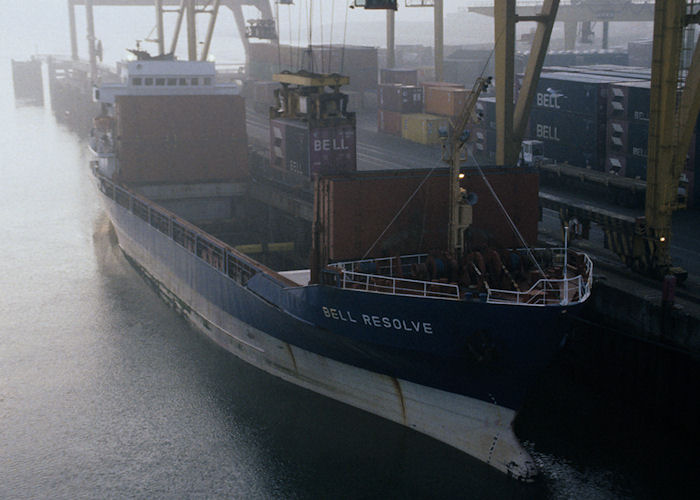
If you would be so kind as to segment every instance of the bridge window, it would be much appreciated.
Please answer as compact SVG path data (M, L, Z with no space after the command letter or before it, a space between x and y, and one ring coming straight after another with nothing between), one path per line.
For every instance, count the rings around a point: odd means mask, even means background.
M179 85L184 86L188 85L187 84L187 79L185 78L180 78L179 81Z
M165 78L156 78L155 82L157 86L164 86L165 84Z
M199 85L199 79L197 78L192 78L191 81L191 85Z
M137 86L143 85L142 84L142 78L138 77L134 77L132 80L132 85Z
M167 83L168 86L175 86L177 82L175 78L168 78Z
M204 85L211 85L212 81L211 78L207 77L205 77L204 80Z
M149 86L153 85L153 78L146 78L145 81L145 85Z

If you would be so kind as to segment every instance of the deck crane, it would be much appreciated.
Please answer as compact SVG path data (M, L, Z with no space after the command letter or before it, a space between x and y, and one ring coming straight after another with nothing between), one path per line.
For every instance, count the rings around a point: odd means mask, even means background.
M449 202L450 211L448 233L448 247L456 257L462 254L464 243L464 232L471 225L472 217L472 207L473 201L469 199L466 192L460 185L460 172L463 161L463 149L469 138L469 131L468 126L470 122L479 120L474 113L475 107L480 94L487 89L491 82L491 77L478 77L459 115L451 123L451 130L441 134L442 144L442 160L450 165Z
M655 4L649 134L645 217L638 221L633 241L632 255L628 263L638 270L658 277L670 273L682 279L687 275L682 269L673 267L670 253L671 221L673 210L684 207L684 200L678 196L679 183L700 108L700 51L695 49L689 66L683 68L682 59L689 60L683 46L684 32L688 26L700 22L699 6L693 1L679 0L666 0Z

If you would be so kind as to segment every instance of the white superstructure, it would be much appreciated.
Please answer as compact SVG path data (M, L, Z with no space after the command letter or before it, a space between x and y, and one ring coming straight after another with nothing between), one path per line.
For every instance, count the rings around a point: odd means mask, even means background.
M135 96L174 95L229 95L239 93L239 87L234 83L216 83L215 63L205 61L187 61L152 59L141 59L121 64L121 82L103 84L93 90L93 100L105 104L114 105L116 96L125 95Z

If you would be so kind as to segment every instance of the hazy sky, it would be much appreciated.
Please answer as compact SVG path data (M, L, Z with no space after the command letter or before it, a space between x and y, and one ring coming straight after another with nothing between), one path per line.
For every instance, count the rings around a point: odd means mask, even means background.
M386 15L385 11L366 11L362 9L347 9L350 0L295 0L295 6L280 6L280 35L284 44L291 39L292 45L306 45L308 38L307 26L309 6L313 5L313 25L314 43L328 45L331 40L334 46L342 43L383 47L386 43L385 27ZM34 54L70 54L67 0L0 0L0 55L4 58L26 59ZM154 7L106 7L96 6L94 10L96 33L104 45L105 62L112 63L125 57L127 48L133 48L136 42L153 36L155 23ZM492 2L478 0L444 0L445 40L446 45L461 45L479 43L493 43L493 22L491 18L466 13L467 5L488 4ZM433 45L433 10L429 8L405 8L405 0L399 0L399 9L396 15L396 44ZM243 62L245 57L233 16L229 8L221 8L210 53L220 62ZM651 37L651 24L635 26L628 24L611 26L611 38L629 32L629 39L642 39ZM87 58L85 18L85 6L75 6L80 58ZM176 15L171 13L165 15L167 45L171 38ZM206 31L208 16L200 15L198 19L198 36L202 39ZM183 27L177 53L183 58L186 47ZM258 18L256 9L249 8L245 13L247 19ZM155 43L144 42L142 48L155 53ZM533 23L521 23L518 28L522 32L530 29ZM554 39L560 35L561 27L559 22L555 27Z
M26 58L35 53L70 54L67 0L0 0L2 11L0 18L0 52L15 58ZM386 18L385 11L365 11L361 9L348 9L349 0L296 0L294 6L280 6L280 34L283 41L291 39L294 44L308 41L307 23L310 3L313 7L314 42L328 44L333 29L332 43L336 45L342 43L346 18L349 25L354 26L345 33L345 42L354 44L385 45L385 35L382 28ZM154 7L98 7L94 8L97 37L103 39L106 59L110 61L122 59L125 47L134 47L135 41L147 38L155 26ZM430 30L402 32L401 27L409 23L423 21L432 24L433 14L432 8L405 8L405 0L399 0L400 7L396 15L398 43L431 43ZM463 12L466 5L476 3L463 0L444 0L446 24L454 20L457 14L465 20L463 28L465 39L477 38L483 28L491 29L491 21L481 16L467 15ZM221 8L214 37L219 39L219 52L224 39L230 45L231 39L238 36L231 12L226 8ZM81 57L86 57L84 6L75 6L78 28L78 39ZM199 16L199 37L203 36L206 30L207 16ZM166 33L175 21L175 14L166 14ZM256 10L245 11L246 17L255 18ZM368 29L357 29L357 25L366 25ZM148 49L155 46L147 43L143 46ZM319 27L322 23L325 28L322 33ZM212 52L217 54L217 47L212 47ZM223 52L232 50L227 46Z

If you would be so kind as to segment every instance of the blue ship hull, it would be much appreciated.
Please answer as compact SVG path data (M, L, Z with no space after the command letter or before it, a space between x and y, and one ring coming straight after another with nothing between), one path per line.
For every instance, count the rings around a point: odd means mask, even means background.
M183 295L178 289L184 288L202 298L205 305L183 304L187 308L200 309L204 322L221 323L205 313L209 309L231 316L242 323L284 342L321 356L373 372L477 399L515 410L520 406L528 388L559 347L565 333L565 317L575 312L580 305L531 307L516 305L392 295L341 289L326 285L295 286L279 275L250 260L241 261L248 274L205 258L175 240L172 225L187 224L152 204L149 211L166 214L170 221L168 227L163 226L162 218L138 216L125 199L130 195L101 177L100 184L110 216L126 254L177 297ZM199 240L217 245L216 239L189 225ZM222 248L228 263L235 257ZM120 202L118 191L124 193Z

